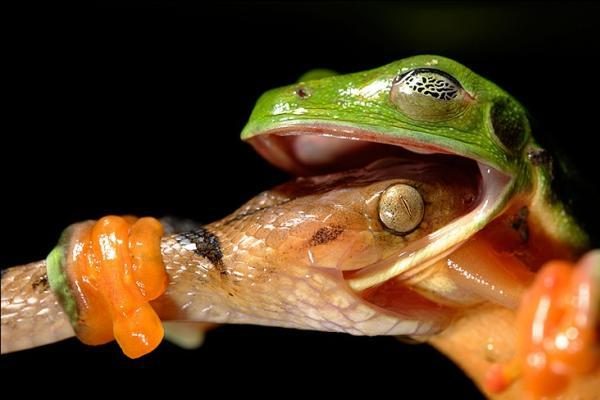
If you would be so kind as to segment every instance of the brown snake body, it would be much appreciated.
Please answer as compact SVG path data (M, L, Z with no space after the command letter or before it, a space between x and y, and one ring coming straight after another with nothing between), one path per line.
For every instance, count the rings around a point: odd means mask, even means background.
M452 314L448 308L423 298L407 287L385 287L385 297L376 290L357 292L347 287L346 276L354 271L392 259L404 248L466 212L477 193L477 182L445 165L435 163L423 164L417 169L402 162L384 162L378 166L320 177L302 178L260 194L228 217L198 229L164 237L162 241L162 254L170 280L167 293L152 303L162 320L226 323L247 323L368 335L426 334L439 330ZM53 342L74 335L68 320L45 281L45 262L7 269L2 276L2 353ZM420 191L427 205L420 227L407 234L399 236L387 230L378 219L378 200L384 189L399 182L412 185Z

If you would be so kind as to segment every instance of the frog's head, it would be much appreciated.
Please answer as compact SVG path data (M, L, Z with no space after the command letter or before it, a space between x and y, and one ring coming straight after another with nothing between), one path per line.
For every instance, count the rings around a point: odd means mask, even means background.
M532 137L530 125L524 107L505 91L455 61L439 56L424 55L404 59L373 70L345 75L322 71L305 75L298 83L266 92L258 101L249 121L242 133L242 138L249 141L260 154L278 167L300 175L312 175L356 167L389 155L417 158L435 157L440 153L468 159L478 167L468 169L480 173L480 194L477 206L467 215L452 222L436 233L436 238L421 246L405 264L396 266L401 269L418 260L424 261L440 255L463 242L520 201L520 207L527 207L531 223L551 241L578 248L584 245L585 236L565 212L562 204L550 195L550 168Z
M454 61L436 56L416 56L365 72L343 75L324 76L326 72L306 74L297 84L269 91L260 98L242 135L242 139L248 139L262 155L279 167L298 173L307 174L346 167L349 162L347 150L357 151L356 147L375 147L379 144L392 144L419 153L446 153L459 155L481 162L508 176L515 177L529 172L526 166L523 149L531 139L529 123L524 108L506 92ZM279 152L265 149L277 141Z

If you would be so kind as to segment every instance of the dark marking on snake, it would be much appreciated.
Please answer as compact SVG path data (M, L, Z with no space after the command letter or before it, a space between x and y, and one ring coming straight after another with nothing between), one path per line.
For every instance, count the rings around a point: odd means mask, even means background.
M205 228L201 227L192 231L180 233L178 241L184 241L184 239L194 244L196 248L195 248L194 252L199 255L208 259L222 275L228 274L222 261L223 255L220 242L216 235Z
M37 279L32 283L32 287L35 291L36 290L41 286L41 290L42 292L49 288L48 278L47 274L44 274Z
M334 240L342 234L344 230L343 226L337 225L332 225L330 226L324 227L317 230L312 237L309 242L309 246L315 246L327 243Z
M191 231L200 227L202 225L190 219L185 219L177 217L171 216L166 216L159 219L163 226L165 233L163 234L168 235Z

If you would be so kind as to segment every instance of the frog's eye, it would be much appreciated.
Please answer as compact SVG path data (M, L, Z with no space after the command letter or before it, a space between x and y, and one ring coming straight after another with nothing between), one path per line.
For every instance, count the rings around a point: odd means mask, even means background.
M399 183L389 187L381 194L379 202L379 218L385 227L399 234L406 234L417 228L420 224L424 215L424 202L422 197L418 190L409 185Z
M428 68L419 68L400 75L394 79L390 94L391 100L404 114L413 119L423 121L440 121L454 118L465 110L469 103L470 97L457 80L448 74L439 70Z

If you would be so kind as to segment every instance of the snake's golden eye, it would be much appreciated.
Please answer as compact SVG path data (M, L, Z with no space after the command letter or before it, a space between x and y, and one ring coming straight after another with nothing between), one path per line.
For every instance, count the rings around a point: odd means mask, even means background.
M393 231L399 234L406 234L417 228L420 224L424 215L424 201L419 191L412 186L399 183L389 187L381 194L379 202L379 217L384 226Z
M405 114L410 118L421 121L440 121L452 119L462 113L469 105L470 96L455 78L442 71L430 68L419 68L400 75L394 79L390 94L391 101Z

